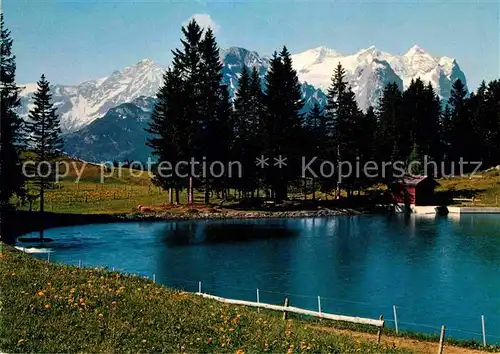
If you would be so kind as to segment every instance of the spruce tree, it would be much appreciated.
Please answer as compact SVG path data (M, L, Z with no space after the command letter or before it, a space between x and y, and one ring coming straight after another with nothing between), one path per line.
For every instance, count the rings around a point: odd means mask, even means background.
M467 92L464 85L459 78L453 84L450 98L448 102L451 109L451 120L452 124L451 131L451 161L456 162L463 158L464 161L470 161L471 151L474 147L470 143L471 134L472 134L474 130L468 110L467 97Z
M234 157L240 161L244 167L245 175L242 179L238 179L235 187L242 190L244 198L252 186L253 175L250 173L256 157L251 145L252 141L253 127L251 126L252 104L252 94L250 84L250 72L244 64L238 81L238 88L235 93L234 104L234 128L235 132L233 149L235 153Z
M182 49L177 49L173 51L173 68L178 71L183 84L183 95L182 102L184 113L186 120L184 126L188 161L192 158L198 158L203 152L203 147L202 143L206 124L206 118L202 117L203 111L206 107L203 98L204 90L201 83L207 81L202 79L200 69L203 65L202 60L201 46L203 31L195 20L191 20L188 25L182 28L183 39L181 39ZM188 169L188 181L187 185L188 195L188 204L194 203L194 190L193 177L191 173L191 169Z
M252 69L250 77L250 113L248 118L249 128L249 138L248 136L249 153L254 159L246 171L252 180L252 188L251 186L252 195L254 195L254 190L257 190L257 195L263 178L262 171L255 166L255 158L263 154L262 142L264 139L263 125L264 109L264 95L262 91L262 84L259 73L255 65Z
M24 195L24 178L21 167L21 159L20 154L23 147L23 122L17 113L17 109L20 105L20 97L19 99L20 88L16 85L15 80L16 69L15 56L12 52L12 47L13 41L9 30L5 27L3 13L0 13L0 212L4 209L13 194Z
M219 138L215 132L219 131L220 126L225 124L225 117L218 117L219 108L221 103L221 93L222 65L219 54L219 50L212 30L209 27L206 31L200 45L201 59L200 76L201 80L200 85L203 93L200 98L201 108L200 122L201 132L201 137L197 140L204 151L199 151L198 158L206 157L208 165L213 161L220 160L220 156L217 156L217 150L210 149L219 143ZM204 201L208 205L210 194L210 176L207 174L204 179L204 188L205 192Z
M271 187L276 201L281 201L287 198L288 183L297 177L297 166L300 161L301 150L297 142L303 132L302 115L299 113L303 106L303 102L301 98L301 90L296 71L293 69L291 56L285 46L278 56L275 52L270 61L270 66L266 76L266 86L265 107L266 111L265 120L263 125L266 132L266 153L272 163L275 159L286 158L286 166L274 164L266 172L266 180Z
M347 86L345 70L339 62L334 72L331 85L328 90L327 99L328 99L327 108L328 122L332 125L334 145L336 147L335 156L337 163L337 171L339 170L342 162L349 162L351 166L355 166L356 158L359 154L358 139L361 127L362 113L359 108L355 99L355 95L351 88ZM348 196L352 195L355 179L351 173L351 176L343 179L342 182L345 185ZM337 197L340 197L340 185L337 185Z
M44 197L45 191L51 184L55 178L54 169L55 163L54 159L61 155L63 147L63 142L60 136L61 134L59 117L56 113L56 109L52 102L52 96L50 92L50 84L42 73L41 79L37 82L37 91L34 95L34 106L29 113L29 119L26 123L26 132L30 150L34 153L33 158L37 171L32 178L32 182L38 190L40 198L40 212L44 213ZM39 237L43 240L43 226Z
M384 89L377 107L377 113L378 125L376 137L377 145L377 161L381 162L386 161L396 161L403 157L405 148L404 146L408 144L410 127L402 113L402 93L397 84L394 82L388 84Z
M170 68L163 76L163 84L159 89L157 95L157 102L153 110L149 126L146 130L151 135L148 139L146 144L152 148L153 153L157 158L157 163L168 162L174 166L180 161L186 161L189 153L188 134L190 128L188 119L185 114L183 103L184 96L185 98L183 83L181 79L179 70ZM179 192L186 185L178 175L174 173L169 177L169 171L165 170L168 165L162 165L156 164L156 169L153 178L153 183L163 188L169 190L169 202L173 204L173 190L175 190L175 202L179 204ZM181 173L187 172L185 168ZM158 168L162 168L161 172Z
M440 144L441 156L443 161L450 161L451 157L451 146L452 136L451 138L452 130L452 117L451 110L449 104L446 104L441 116L440 131Z
M407 165L410 167L408 172L412 175L415 176L421 176L424 172L423 158L419 147L417 144L413 144L412 150L408 158Z
M486 163L491 166L495 166L500 165L500 80L497 79L488 83L485 98L485 110L484 115L486 116L488 135L485 157Z
M362 167L369 161L375 161L376 159L377 147L376 142L377 120L374 108L370 106L365 114L362 114L359 123L357 143L359 147L359 156ZM366 187L373 183L377 178L370 178L363 173L360 177L360 181L361 186ZM371 170L369 174L373 174Z
M309 158L317 157L316 161L311 165L312 171L317 171L319 166L327 158L325 151L332 142L327 137L325 133L326 129L326 121L324 111L316 101L308 113L305 119L306 134L307 134L304 140L305 151L305 155ZM310 176L312 183L311 189L312 191L312 200L316 199L317 180L314 175Z

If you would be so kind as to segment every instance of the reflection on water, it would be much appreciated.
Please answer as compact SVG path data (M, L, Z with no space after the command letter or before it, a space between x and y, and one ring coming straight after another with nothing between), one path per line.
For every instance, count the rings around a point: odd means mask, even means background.
M53 238L51 260L70 264L105 265L133 273L150 276L154 273L157 280L167 285L194 291L198 289L198 280L203 282L203 291L227 297L255 300L255 291L259 288L261 301L281 305L285 296L289 297L292 305L316 309L318 295L322 296L322 311L377 318L381 313L388 319L392 318L392 305L398 305L398 317L404 329L433 332L429 328L410 324L427 324L438 329L443 323L449 327L480 333L480 315L485 313L488 334L500 337L500 283L500 217L496 215L463 215L459 218L419 215L405 216L397 215L357 216L355 217L252 220L229 220L110 224L69 227L48 230L46 236ZM470 334L449 332L451 336L471 338ZM42 254L34 256L45 258Z
M234 222L234 219L217 223L207 222L201 222L195 223L191 222L181 223L170 223L165 225L164 229L159 231L166 245L172 247L204 243L219 243L242 242L248 242L254 240L298 236L298 231L288 227L284 224L248 223L250 222Z

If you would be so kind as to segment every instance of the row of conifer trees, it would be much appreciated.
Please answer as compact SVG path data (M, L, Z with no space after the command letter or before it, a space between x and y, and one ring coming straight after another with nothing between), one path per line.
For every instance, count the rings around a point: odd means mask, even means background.
M209 200L210 190L226 197L230 188L235 188L245 197L255 196L264 190L268 196L280 200L286 199L290 189L313 192L320 189L326 192L344 190L349 194L375 183L386 182L391 176L382 171L382 162L403 162L431 160L443 164L445 170L433 170L432 173L443 173L462 158L466 161L480 161L486 167L500 163L500 81L483 82L477 92L469 95L463 82L459 80L454 81L448 104L441 102L431 84L416 78L404 92L395 82L385 86L377 107L370 107L365 114L358 107L353 90L347 83L345 69L339 64L333 73L325 108L315 104L309 112L304 112L301 88L290 54L286 47L272 56L263 83L256 68L243 67L233 103L229 100L228 91L222 80L222 65L219 59L219 49L211 29L204 31L193 21L182 29L181 49L173 51L174 58L172 67L166 72L149 128L152 137L147 141L159 160L174 163L193 159L209 164L213 161L239 161L243 167L243 175L240 179L226 175L216 178L208 175L200 178L186 166L185 177L162 178L158 173L155 177L155 183L177 193L186 187L192 203L194 187L205 191L205 201ZM353 176L340 180L336 174L326 176L302 175L302 157L316 158L310 166L315 172L326 160L337 166L340 161L363 165L369 161L375 161L379 169L377 177ZM256 166L256 158L268 158L269 167ZM281 156L286 158L286 166L273 164ZM423 166L417 166L411 173L423 173Z

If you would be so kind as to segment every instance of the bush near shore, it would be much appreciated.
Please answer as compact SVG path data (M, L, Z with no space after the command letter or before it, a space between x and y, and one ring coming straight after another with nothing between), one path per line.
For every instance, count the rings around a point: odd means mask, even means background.
M380 346L344 335L321 332L308 327L300 320L292 319L283 322L281 315L264 312L259 313L253 309L223 304L194 295L170 289L154 283L150 280L130 275L125 275L100 268L89 269L49 263L31 257L2 244L0 277L2 324L0 328L0 349L5 352L168 352L230 352L234 353L255 352L303 353L316 352L345 353L402 353L407 351Z

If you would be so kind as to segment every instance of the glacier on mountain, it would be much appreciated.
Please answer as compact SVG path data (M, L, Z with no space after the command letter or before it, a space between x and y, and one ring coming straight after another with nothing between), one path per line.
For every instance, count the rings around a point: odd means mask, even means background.
M334 70L340 61L346 72L346 79L353 90L360 108L364 110L377 104L383 89L389 82L396 82L401 89L407 88L412 80L419 77L426 83L430 81L441 99L445 100L449 99L452 83L459 78L466 84L466 79L456 60L445 56L436 58L416 45L402 55L394 55L379 50L373 46L348 56L327 47L317 47L292 56L293 64L302 83L302 96L305 102L305 111L317 102L323 105L326 101L325 93L330 85ZM61 127L64 132L74 132L88 125L96 119L104 116L108 110L121 104L133 101L141 96L154 97L162 82L164 68L151 60L145 59L132 66L127 67L120 71L116 70L109 76L75 85L66 85L56 84L52 86L53 101L61 118ZM239 75L244 64L251 68L256 67L262 80L269 66L269 57L261 56L256 52L238 47L233 47L221 50L223 82L228 85L230 96L234 96ZM25 118L32 105L32 96L36 89L36 84L26 84L21 95L21 113Z

